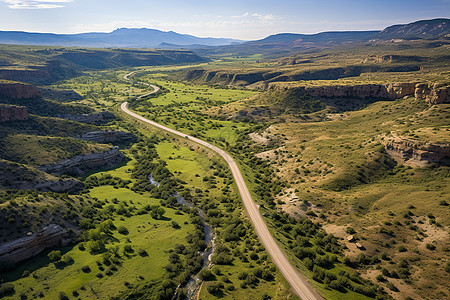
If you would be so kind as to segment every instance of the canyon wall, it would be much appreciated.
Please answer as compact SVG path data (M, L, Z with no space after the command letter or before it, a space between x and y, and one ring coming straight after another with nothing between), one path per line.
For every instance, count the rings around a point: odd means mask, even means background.
M391 137L385 138L383 142L387 153L395 160L399 163L413 167L422 167L431 163L448 163L450 159L450 145L448 144L430 143L432 142L419 141L395 135Z
M28 112L27 107L23 106L2 105L0 105L0 106L0 122L7 122L19 120L27 120L29 116Z
M65 246L69 244L71 241L66 230L59 225L52 224L41 231L19 239L0 245L0 262L5 263L14 264L20 262L38 255L47 249L55 247Z
M30 85L17 82L5 81L0 81L0 98L4 97L12 99L24 99L40 97L41 93L37 87Z
M136 136L133 134L129 132L119 131L96 131L92 132L89 132L81 135L79 138L83 140L92 141L100 143L115 143L128 142L136 140Z
M55 164L47 165L36 168L44 172L56 175L61 175L65 174L77 176L81 175L89 171L102 168L110 168L125 160L125 156L120 152L118 147L114 146L111 150L101 153L95 153L84 155L79 155L74 157Z
M424 100L430 104L435 104L450 103L450 86L444 86L437 84L427 84L417 84L415 91L415 95L416 99Z

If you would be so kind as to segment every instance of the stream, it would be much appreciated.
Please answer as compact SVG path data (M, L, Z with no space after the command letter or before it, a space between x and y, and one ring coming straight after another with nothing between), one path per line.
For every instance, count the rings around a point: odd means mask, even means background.
M207 246L205 250L199 253L203 261L202 270L210 265L211 261L212 254L215 248L214 238L214 234L211 228L205 221L205 215L204 211L182 198L177 192L172 196L176 197L177 202L184 206L191 208L197 209L199 215L203 222L203 228L205 236L205 243ZM196 299L197 294L201 286L201 280L197 276L201 269L197 274L193 275L189 281L185 285L187 292L187 299ZM151 184L159 187L160 183L155 180L150 173L148 177Z

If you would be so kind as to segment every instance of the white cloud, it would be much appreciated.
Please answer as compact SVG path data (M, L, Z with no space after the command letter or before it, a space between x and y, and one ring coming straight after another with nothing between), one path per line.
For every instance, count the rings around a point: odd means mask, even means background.
M64 3L68 3L74 1L72 0L0 0L8 4L8 8L15 9L48 9L65 7Z

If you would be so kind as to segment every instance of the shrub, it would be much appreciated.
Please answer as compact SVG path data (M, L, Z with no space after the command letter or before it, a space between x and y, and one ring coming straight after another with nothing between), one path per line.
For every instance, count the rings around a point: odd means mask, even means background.
M138 252L138 254L142 257L148 256L148 252L147 254L146 250L142 249L139 249Z
M90 273L91 271L90 267L87 265L86 265L82 267L82 271L85 273Z
M427 243L426 246L427 249L431 250L435 250L436 248L436 246L430 243Z
M12 283L6 282L8 283L2 283L0 286L0 296L1 298L4 297L14 294L15 290L14 291L14 287Z
M381 274L380 274L376 276L376 280L382 282L386 280Z
M207 290L209 293L214 294L221 292L221 291L224 287L223 283L220 282L216 282L209 285L208 284Z
M52 251L48 254L48 258L53 262L57 262L61 260L61 253L58 249L57 251Z
M118 229L117 229L120 234L127 235L129 233L128 229L124 226L119 226Z
M64 292L60 292L59 295L59 299L62 300L69 300L69 298Z

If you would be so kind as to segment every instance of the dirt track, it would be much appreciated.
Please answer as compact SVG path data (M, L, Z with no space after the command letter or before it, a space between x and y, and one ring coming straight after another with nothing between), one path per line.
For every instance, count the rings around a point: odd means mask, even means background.
M241 197L249 217L260 239L269 253L272 259L298 296L304 300L310 300L323 299L312 287L303 276L296 271L275 241L268 229L261 215L257 206L251 196L240 171L234 159L227 153L221 149L200 139L190 136L147 119L127 109L127 102L123 102L121 106L122 110L133 117L163 130L190 140L206 147L214 151L224 158L231 170L239 191ZM140 97L144 97L159 91L159 87L145 83L139 83L153 87L155 90ZM132 72L124 76L124 79L129 80L128 76L135 72Z

